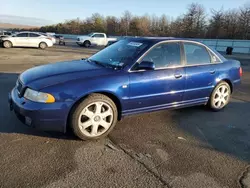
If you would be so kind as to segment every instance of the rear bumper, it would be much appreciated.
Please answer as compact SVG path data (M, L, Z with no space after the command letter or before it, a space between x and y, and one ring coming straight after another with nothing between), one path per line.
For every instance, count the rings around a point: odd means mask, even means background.
M26 99L22 97L20 99L17 93L17 90L14 88L9 95L9 100L8 98L10 109L14 111L18 119L23 123L31 127L41 130L49 131L66 132L67 118L70 108L71 104L68 103L56 102L52 104L48 104L33 102Z

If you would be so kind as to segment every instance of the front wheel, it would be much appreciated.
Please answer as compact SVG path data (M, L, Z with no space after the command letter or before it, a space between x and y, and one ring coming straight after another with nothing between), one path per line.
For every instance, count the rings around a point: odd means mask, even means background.
M219 83L215 88L210 97L209 104L212 110L217 111L218 111L224 108L229 102L231 94L231 89L228 83L224 82Z
M113 129L117 122L118 113L117 110L115 103L108 97L104 95L100 94L91 94L76 107L71 114L70 123L74 133L77 136L83 140L93 140L101 138L107 136L112 129Z
M90 41L86 41L82 44L87 48L89 48L91 45Z
M6 48L11 48L12 47L12 43L9 41L4 41L3 43L3 47Z

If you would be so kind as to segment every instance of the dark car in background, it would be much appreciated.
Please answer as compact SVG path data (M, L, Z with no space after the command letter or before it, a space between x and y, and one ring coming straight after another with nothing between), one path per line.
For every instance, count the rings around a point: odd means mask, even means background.
M77 60L40 66L29 69L21 74L9 96L10 108L14 110L21 121L28 125L39 129L66 132L67 128L71 127L76 135L83 140L97 139L106 136L114 127L119 119L128 115L167 109L181 108L198 105L206 105L216 112L222 109L229 103L231 94L241 82L242 70L239 61L226 59L217 52L201 43L183 39L135 38L129 38L115 43L104 49L87 59Z

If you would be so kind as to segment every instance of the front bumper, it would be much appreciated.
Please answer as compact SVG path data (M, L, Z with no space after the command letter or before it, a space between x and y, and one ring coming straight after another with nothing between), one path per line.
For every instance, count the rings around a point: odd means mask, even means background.
M56 102L51 104L47 104L35 102L30 101L22 97L21 98L18 96L16 88L14 88L9 95L8 101L9 101L10 110L14 110L15 113L18 119L25 124L31 127L36 128L42 130L49 131L66 132L67 119L72 103L66 102Z
M84 42L78 41L75 43L81 46L85 43Z

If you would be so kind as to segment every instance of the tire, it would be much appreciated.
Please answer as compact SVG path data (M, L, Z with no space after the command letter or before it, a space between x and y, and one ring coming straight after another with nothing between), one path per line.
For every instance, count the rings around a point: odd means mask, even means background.
M11 41L5 40L7 41L3 41L3 47L6 48L11 48L13 46Z
M83 47L89 48L91 45L90 41L84 41L83 45L85 46Z
M111 131L113 129L117 122L118 117L118 113L117 108L114 102L108 97L104 95L100 94L91 94L86 98L72 111L70 119L70 125L73 130L74 134L78 137L83 140L94 140L106 137Z
M210 108L214 111L219 111L221 110L229 103L231 94L231 89L228 83L224 81L222 81L215 87L211 95L208 103Z
M47 48L47 44L45 42L41 42L39 45L39 48L42 49L46 49Z

